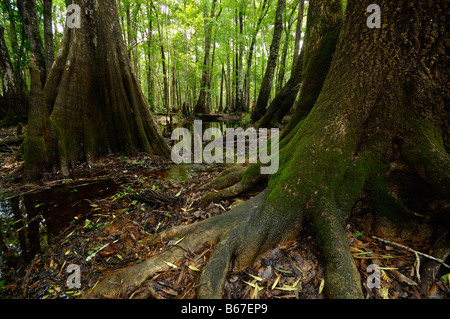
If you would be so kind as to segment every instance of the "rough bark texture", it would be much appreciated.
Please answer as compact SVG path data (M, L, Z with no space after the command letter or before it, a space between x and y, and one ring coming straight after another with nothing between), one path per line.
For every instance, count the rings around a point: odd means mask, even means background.
M292 71L290 79L288 81L279 92L272 101L263 117L255 125L260 128L264 127L268 128L273 127L277 127L281 126L282 121L284 117L289 111L294 104L299 91L301 86L303 69L303 58L302 60L303 53L302 53L296 63Z
M34 180L38 178L42 172L49 169L52 165L56 164L56 144L54 140L53 132L50 128L50 122L47 108L45 102L38 69L37 69L35 56L33 55L29 63L31 83L30 94L31 98L30 103L29 118L26 137L24 144L24 152L25 156L24 169L24 180Z
M280 142L280 170L270 177L266 190L227 213L196 224L173 228L155 236L154 240L165 240L183 237L180 247L174 247L161 255L116 273L104 280L91 292L91 296L116 296L127 287L136 287L152 273L169 269L162 263L179 261L187 251L198 249L202 242L217 243L200 280L198 296L202 298L220 298L229 265L240 270L252 264L256 258L279 243L297 238L303 226L311 223L322 248L321 260L325 268L325 292L329 298L363 298L360 278L349 249L343 225L357 199L363 194L370 197L377 213L393 216L405 214L399 203L414 211L414 206L406 199L422 194L395 172L418 178L433 192L427 196L427 201L448 201L450 182L449 132L448 127L448 76L446 52L450 50L447 31L448 1L442 0L412 3L407 0L392 1L384 0L378 1L382 11L382 29L370 29L366 27L366 9L370 1L349 1L342 29L330 69L316 101L307 116L292 125L292 129ZM253 165L241 173L241 182L259 175L258 165ZM420 213L430 213L429 208ZM236 172L229 169L230 176Z
M115 1L85 1L79 0L74 2L81 6L81 28L66 29L61 47L49 76L44 90L44 94L50 116L51 127L58 140L58 150L59 166L66 175L79 162L93 162L101 156L114 152L129 154L141 151L170 158L170 150L163 139L151 114L132 70L123 41Z
M324 5L319 1L311 1L309 5L306 32L305 34L302 66L302 86L298 102L292 119L287 126L283 134L290 132L295 125L309 113L317 99L321 91L322 86L328 73L333 54L334 54L342 23L342 12L341 1L337 0L330 0Z
M54 46L52 24L53 19L52 18L52 0L43 0L44 12L44 40L45 44L46 64L46 73L49 74L54 61Z
M196 104L194 108L194 113L199 114L210 114L210 106L208 103L208 93L207 91L210 87L210 54L212 35L212 21L205 21L205 52L203 66L202 78L200 90L200 94ZM214 19L215 13L216 0L212 0L212 5L211 9L210 20Z
M278 0L274 26L274 31L268 60L267 65L255 107L254 111L252 115L252 119L254 122L260 119L264 115L270 95L271 90L278 56L279 50L283 29L283 14L286 4L286 0Z

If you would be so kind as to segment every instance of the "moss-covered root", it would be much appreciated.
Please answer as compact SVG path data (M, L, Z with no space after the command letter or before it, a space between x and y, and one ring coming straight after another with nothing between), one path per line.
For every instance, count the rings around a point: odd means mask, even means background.
M423 121L415 124L413 128L415 133L411 139L403 146L403 157L412 168L429 184L438 192L447 198L450 196L450 157L444 146L442 135L432 124Z
M246 167L239 165L232 165L226 169L216 178L210 182L203 185L198 189L201 191L212 189L218 190L226 188L231 186L237 183L241 180L243 171L244 173Z
M224 214L216 216L196 224L179 226L167 230L148 239L149 246L159 241L166 241L176 237L181 238L177 243L167 248L163 253L139 263L125 268L113 273L102 280L91 289L87 290L80 298L118 298L124 296L128 296L132 291L136 289L148 278L156 273L165 271L171 268L171 264L176 264L182 260L187 254L201 249L202 245L206 243L210 243L214 244L225 238L228 233L240 224L245 224L262 202L261 195L257 195L252 199L236 207L232 210Z
M325 292L328 297L334 299L359 299L363 298L361 286L361 278L349 249L345 231L338 213L336 209L332 208L325 208L312 214L312 224L319 239L325 263Z
M202 199L202 203L206 205L212 202L217 202L221 200L237 196L253 188L258 184L267 181L268 176L260 173L260 164L253 164L244 171L237 173L237 171L231 172L221 177L217 178L217 184L220 184L221 187L226 186L226 188L218 188L214 187L215 190L206 194Z

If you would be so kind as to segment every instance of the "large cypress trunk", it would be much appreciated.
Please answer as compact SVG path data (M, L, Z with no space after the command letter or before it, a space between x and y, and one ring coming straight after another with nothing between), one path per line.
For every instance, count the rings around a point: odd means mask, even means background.
M81 7L81 28L66 28L62 44L48 78L44 91L44 96L50 116L50 129L58 141L58 148L51 151L57 153L59 160L59 166L66 175L79 162L92 163L101 156L115 152L129 155L141 151L170 158L170 150L163 139L149 110L132 69L123 41L115 1L111 0L84 1L78 0L73 2Z

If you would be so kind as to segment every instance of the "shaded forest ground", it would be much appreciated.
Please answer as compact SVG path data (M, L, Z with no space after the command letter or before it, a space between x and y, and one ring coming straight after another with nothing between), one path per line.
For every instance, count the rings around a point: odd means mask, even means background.
M81 165L73 172L74 176L70 179L56 174L46 174L39 185L19 184L9 176L22 162L11 158L18 147L1 145L1 171L3 188L9 193L35 191L41 188L55 187L64 183L76 186L80 180L86 183L107 179L117 182L117 190L107 196L98 195L84 201L88 203L87 208L68 223L67 227L57 234L49 237L47 245L30 262L17 265L3 274L0 297L7 298L74 298L83 290L92 289L100 279L109 273L159 254L171 245L176 245L183 237L148 247L145 240L149 235L180 224L190 224L224 212L255 195L266 186L262 185L238 197L205 206L200 202L204 193L197 189L219 175L227 167L223 165L205 166L201 165L180 167L142 154L132 158L112 154L93 166ZM360 273L364 294L367 298L420 299L426 297L418 284L417 268L422 271L414 253L374 239L372 235L388 239L425 253L430 253L441 238L431 237L431 229L414 224L399 228L379 219L374 222L370 207L363 197L353 208L352 219L346 224L347 238L355 261ZM224 298L239 299L301 298L306 299L326 298L322 292L324 281L317 242L313 234L302 231L302 237L284 246L278 246L258 261L253 267L241 272L230 272L225 283ZM152 276L126 298L195 298L199 276L212 250L211 245L205 245L201 251L189 252L188 258L179 264L171 266L171 270ZM370 263L381 266L381 288L369 289L367 285L367 267ZM66 283L69 274L65 271L70 264L79 265L81 270L81 289L70 289ZM432 287L431 295L447 299L450 295L449 283L441 279ZM15 135L16 127L1 130L0 138ZM116 296L103 296L109 299Z

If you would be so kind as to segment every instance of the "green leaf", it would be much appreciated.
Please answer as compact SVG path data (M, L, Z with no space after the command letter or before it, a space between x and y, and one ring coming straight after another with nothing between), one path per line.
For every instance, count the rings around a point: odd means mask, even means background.
M175 269L179 268L177 267L179 266L174 265L174 264L167 261L164 261L167 265Z
M194 271L201 272L199 271L201 270L196 267L192 265L187 266L190 267L188 268Z
M325 279L322 279L319 287L319 291L318 294L321 294L323 290L325 283Z
M280 272L288 274L291 274L293 272L289 271L283 270L276 267L274 267L274 269Z
M262 281L264 279L261 278L248 273L247 274L253 278L258 281Z

